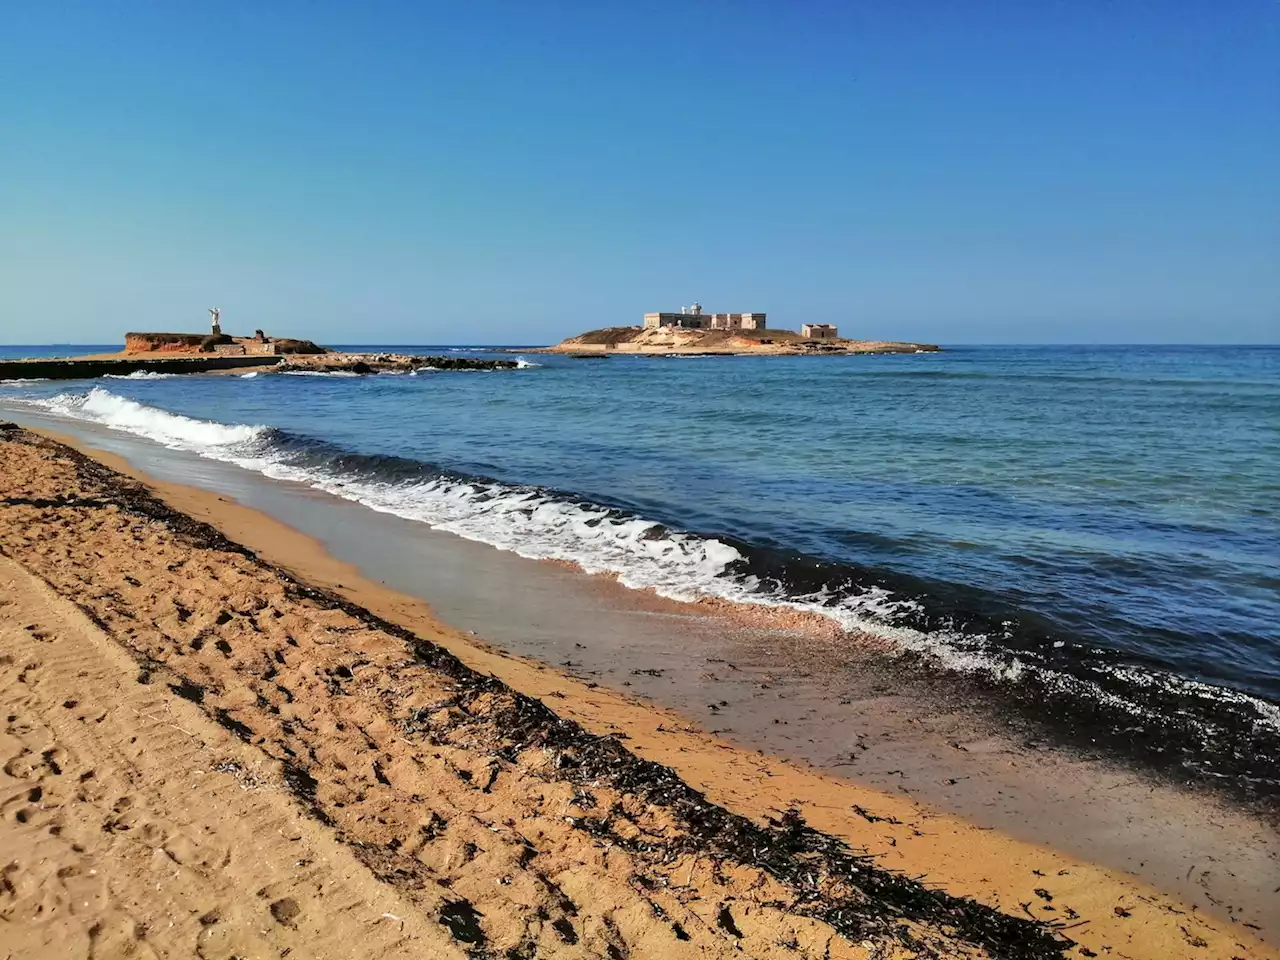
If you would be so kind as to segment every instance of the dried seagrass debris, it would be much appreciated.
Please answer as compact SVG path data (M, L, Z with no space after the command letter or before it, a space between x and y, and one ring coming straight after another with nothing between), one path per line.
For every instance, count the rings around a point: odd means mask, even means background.
M629 839L616 833L617 814L575 818L574 825L616 845L626 845L642 861L669 863L687 852L757 867L792 891L792 911L820 920L854 943L867 939L898 942L922 957L946 957L947 944L960 941L995 957L1013 960L1047 960L1061 957L1075 944L1047 923L1009 915L973 900L926 887L921 881L880 867L872 858L852 852L840 839L813 830L793 809L762 825L712 803L668 767L636 757L615 737L594 735L557 715L541 702L511 689L496 678L473 671L447 650L329 591L306 585L210 526L168 506L142 485L75 451L37 435L0 425L5 439L43 448L73 462L80 484L119 509L150 522L159 523L194 548L232 553L246 558L280 579L290 598L341 611L369 627L403 640L417 662L452 679L457 692L448 705L470 719L471 733L486 739L495 757L506 759L532 747L550 751L557 759L543 774L582 787L605 786L669 813L680 827L676 837ZM284 781L312 814L329 823L315 801L316 779L295 765L285 764ZM465 935L480 934L472 946L483 951L483 938L468 902L456 900L441 913L441 921ZM379 876L391 883L406 881L402 865L363 845L356 845L357 855ZM405 733L428 733L432 717L418 710L405 723ZM254 732L222 710L217 720L243 738L250 739Z

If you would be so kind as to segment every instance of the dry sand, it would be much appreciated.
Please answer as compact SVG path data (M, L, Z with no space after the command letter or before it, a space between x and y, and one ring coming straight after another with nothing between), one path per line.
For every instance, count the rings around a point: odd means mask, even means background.
M161 685L135 683L137 669L130 657L77 609L11 560L0 558L0 688L6 722L0 733L0 839L0 951L14 957L148 956L277 956L286 949L312 957L346 957L354 939L369 957L406 957L427 944L441 956L458 953L446 932L415 913L394 888L378 883L344 845L290 801L276 766Z
M435 621L421 603L370 584L303 536L251 511L191 488L157 484L157 493L45 437L6 427L0 441L0 687L5 719L0 796L0 946L14 956L304 956L943 956L1275 957L1243 929L1197 913L1132 879L931 811L921 806L731 746L650 705L491 650Z

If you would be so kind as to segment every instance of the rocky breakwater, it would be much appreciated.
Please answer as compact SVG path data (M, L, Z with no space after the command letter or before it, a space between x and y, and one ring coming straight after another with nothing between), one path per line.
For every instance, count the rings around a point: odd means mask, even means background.
M275 369L282 373L339 373L362 374L391 373L415 373L419 371L458 370L495 370L516 369L521 365L515 360L459 357L455 356L427 356L379 353L357 354L330 353L321 355L291 357Z

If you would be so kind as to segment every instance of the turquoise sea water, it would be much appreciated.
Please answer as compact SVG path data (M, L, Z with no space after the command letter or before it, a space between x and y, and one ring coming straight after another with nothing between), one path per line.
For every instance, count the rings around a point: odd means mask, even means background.
M593 361L526 355L536 366L510 372L358 377L218 376L23 384L0 387L0 406L21 400L284 478L300 479L382 510L532 556L554 556L618 574L625 583L679 596L706 594L822 610L852 629L877 631L948 669L1019 682L1030 670L1052 675L1062 696L1112 696L1149 711L1159 690L1170 713L1228 708L1258 715L1233 731L1264 723L1280 689L1280 347L962 347L935 354L827 358L615 358Z

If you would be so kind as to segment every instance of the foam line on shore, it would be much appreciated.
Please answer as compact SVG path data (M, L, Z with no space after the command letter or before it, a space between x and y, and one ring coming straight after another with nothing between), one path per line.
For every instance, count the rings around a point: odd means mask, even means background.
M1093 918L1093 923L1071 934L1098 949L1108 942L1130 940L1141 922L1141 949L1134 955L1173 956L1177 951L1162 951L1164 943L1154 938L1167 927L1170 941L1176 947L1184 936L1175 925L1179 923L1190 924L1193 931L1203 932L1217 950L1218 938L1205 920L1197 916L1185 917L1186 904L1178 904L1179 910L1172 911L1164 907L1166 899L1152 891L1132 885L1127 877L1119 878L1124 887L1119 890L1106 872L1096 870L1087 864L1064 862L1052 851L1038 844L1010 844L997 833L981 827L974 829L962 824L958 836L971 846L960 847L961 854L950 859L945 866L938 859L939 842L950 842L949 820L927 813L923 821L902 797L876 794L838 782L832 783L829 793L827 780L818 778L812 771L794 770L784 765L770 766L767 776L761 776L762 765L773 763L764 756L711 740L705 741L706 767L683 766L704 743L699 734L681 723L662 725L651 706L635 704L628 697L617 697L618 713L607 714L608 720L589 728L590 733L628 730L633 742L644 743L647 758L652 748L656 762L669 764L684 776L699 777L699 770L712 770L717 786L727 784L727 794L738 806L730 808L766 819L787 805L786 797L804 797L804 812L811 811L830 830L839 829L839 824L851 824L852 835L859 849L866 847L868 827L874 836L891 836L883 851L875 853L891 868L899 868L911 875L928 872L932 888L951 890L954 885L958 893L973 895L984 901L994 897L997 902L1014 903L1031 898L1031 887L1045 886L1043 870L1060 879L1065 889L1053 886L1057 906L1040 909L1060 911L1066 901L1082 908L1084 918ZM485 677L491 672L515 686L513 677L522 680L519 689L545 697L549 691L556 699L557 709L585 704L590 711L611 694L590 684L574 687L575 681L545 672L540 666L526 665L515 659L486 653L479 649L466 655L478 657ZM168 492L160 494L168 499L178 489L207 503L208 515L201 506L197 515L221 525L244 509L212 494L159 483ZM269 531L278 524L269 517L258 515L251 525L266 541L243 541L251 550L261 548L269 563L279 533ZM323 548L315 542L300 548L301 566L290 565L292 574L306 576L307 564L323 554ZM1214 956L1228 956L1234 946L1233 929L1224 922L1223 947ZM413 629L421 634L424 624L435 624L424 611L419 621L393 619L396 623L414 624ZM1118 902L1135 911L1136 920L1126 911L1122 920L1112 910L1112 902ZM1098 892L1097 902L1082 903L1079 896L1070 896L1077 891ZM325 649L325 655L337 661L344 651L340 646ZM59 508L68 516L85 515L78 507ZM372 596L380 596L377 585L367 584L355 590L369 590ZM408 616L402 603L388 599L402 617ZM740 790L734 777L741 777L743 784L752 784L752 790ZM1000 864L1001 872L992 875L989 863ZM909 868L922 857L929 857L922 867ZM1134 892L1143 894L1136 907L1131 900ZM157 683L143 689L163 689L164 683ZM82 522L86 527L95 520L91 514ZM459 647L466 650L466 638L458 638ZM56 489L67 490L71 486L61 481ZM354 582L345 573L340 578L349 585ZM46 551L38 550L33 555L52 557ZM708 788L709 798L716 802L726 802L710 795L712 788ZM644 739L655 723L657 732ZM740 766L734 766L740 752L742 758ZM851 795L845 791L858 789L861 793ZM1148 922L1146 914L1147 910L1155 920ZM63 458L55 458L54 463L66 462ZM436 626L424 628L431 634ZM563 690L570 691L567 701ZM123 572L132 570L125 564ZM108 456L108 462L119 462ZM602 735L593 739L609 739ZM135 622L148 623L145 618ZM367 654L367 646L360 651Z
M1154 721L1226 753L1232 729L1280 739L1280 707L1242 692L1102 658L1065 668L1071 651L1016 649L1002 635L929 626L917 600L874 584L823 584L803 593L794 584L756 573L748 547L672 529L643 517L540 488L452 475L416 461L362 457L261 425L228 425L169 413L96 387L87 392L26 401L55 415L88 421L248 469L274 479L297 482L371 508L533 559L572 562L588 573L612 575L626 587L651 590L670 599L689 601L709 597L734 603L770 606L829 617L850 633L878 636L898 650L922 655L943 669L1033 691L1042 690L1067 700L1089 702L1142 724ZM1190 708L1172 711L1161 697L1177 698ZM1217 714L1231 711L1229 725Z

